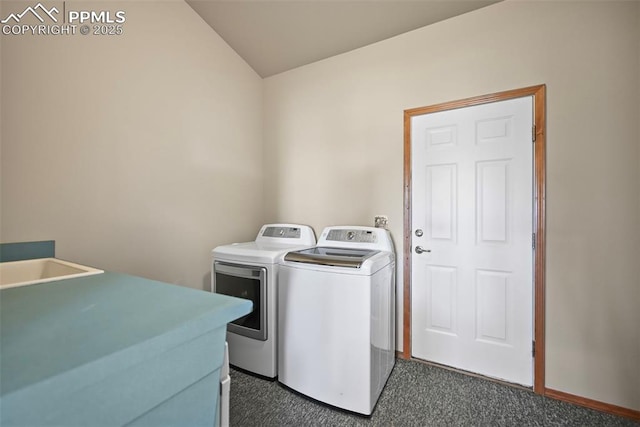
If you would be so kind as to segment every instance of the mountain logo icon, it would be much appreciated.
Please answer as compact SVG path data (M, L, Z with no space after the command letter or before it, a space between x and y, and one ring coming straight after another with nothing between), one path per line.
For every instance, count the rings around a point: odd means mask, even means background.
M59 10L55 7L48 9L41 4L43 3L38 3L35 7L28 6L23 12L18 14L12 13L4 19L0 21L2 24L6 24L12 20L16 23L19 23L22 18L29 13L36 17L43 24L45 21L42 16L47 15L52 21L58 23L57 18L53 15L59 13Z

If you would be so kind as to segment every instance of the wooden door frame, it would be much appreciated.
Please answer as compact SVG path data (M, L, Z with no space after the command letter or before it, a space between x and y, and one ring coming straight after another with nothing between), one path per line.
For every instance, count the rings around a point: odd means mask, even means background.
M545 225L546 145L546 85L538 85L529 87L459 100L430 106L404 110L404 236L403 247L404 251L403 270L403 347L402 358L411 359L411 239L411 199L412 189L411 174L411 118L416 116L529 96L533 96L534 104L534 142L533 171L534 175L533 202L533 224L535 232L535 249L533 265L534 277L534 329L533 333L534 343L534 393L544 394L545 386Z

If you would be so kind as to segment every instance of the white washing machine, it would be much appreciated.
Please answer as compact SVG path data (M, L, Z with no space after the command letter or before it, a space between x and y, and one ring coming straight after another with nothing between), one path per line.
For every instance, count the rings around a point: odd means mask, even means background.
M279 339L278 380L290 388L319 401L347 410L366 415L371 414L395 363L395 259L393 243L387 230L373 227L341 226L324 228L316 248L293 251L284 256L279 272Z
M260 230L254 242L238 243L216 247L212 252L213 261L212 270L212 291L218 293L251 300L253 304L253 312L229 324L227 330L227 340L229 348L229 361L231 365L270 379L277 377L277 330L278 261L288 252L297 249L313 247L316 241L314 232L310 226L292 224L266 224Z

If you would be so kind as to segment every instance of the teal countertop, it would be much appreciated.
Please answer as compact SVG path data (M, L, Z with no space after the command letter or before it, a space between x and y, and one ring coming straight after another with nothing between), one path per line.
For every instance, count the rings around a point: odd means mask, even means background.
M131 381L138 381L133 374L125 374L146 365L160 354L172 354L175 349L184 347L215 330L223 331L227 323L250 312L252 305L249 301L121 274L107 272L97 275L0 290L0 409L3 421L23 419L29 411L56 412L70 400L86 395L113 376L130 376ZM222 363L221 354L194 355L201 363L192 362L185 355L183 367L179 357L170 366L176 373L174 382L178 383L190 375L195 380L214 371ZM149 384L144 392L150 406L167 397L165 390L157 390L158 384ZM128 416L124 400L118 409L122 417L113 417L113 424L123 424L130 421L136 411L145 406L136 403ZM116 387L126 387L126 380L120 380L109 393L101 391L94 398L103 399L105 395L127 395ZM87 405L80 400L74 406ZM61 419L52 414L50 420Z

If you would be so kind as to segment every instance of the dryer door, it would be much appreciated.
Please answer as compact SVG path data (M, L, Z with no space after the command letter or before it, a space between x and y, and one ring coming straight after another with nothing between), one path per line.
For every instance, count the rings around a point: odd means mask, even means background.
M267 271L265 267L226 263L215 261L214 266L214 274L213 291L217 293L250 300L253 304L253 312L228 324L228 331L262 341L267 341L267 310L266 306L267 298Z

